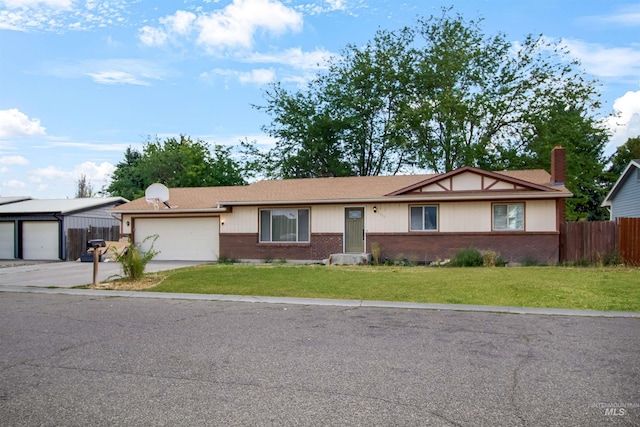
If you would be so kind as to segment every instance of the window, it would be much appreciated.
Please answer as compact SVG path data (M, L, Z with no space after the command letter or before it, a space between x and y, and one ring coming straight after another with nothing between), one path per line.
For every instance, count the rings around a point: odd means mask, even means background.
M438 210L437 206L412 206L410 209L410 230L415 231L438 231L438 217L437 219Z
M518 203L514 204L493 204L493 230L524 230L524 203Z
M308 242L310 229L309 224L309 209L274 209L268 210L260 210L260 242Z

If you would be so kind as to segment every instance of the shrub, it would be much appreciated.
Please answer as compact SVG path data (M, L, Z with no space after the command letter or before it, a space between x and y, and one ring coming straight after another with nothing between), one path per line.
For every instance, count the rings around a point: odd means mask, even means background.
M469 267L482 266L484 262L482 254L475 248L471 247L469 248L463 249L456 253L455 257L451 261L448 265L455 267Z
M146 266L151 259L156 256L160 252L153 249L153 245L159 236L154 234L153 236L149 236L143 240L142 245L146 244L149 239L153 239L147 252L141 252L139 246L132 242L120 253L116 253L116 261L120 263L121 265L124 277L129 280L137 280L143 277Z
M227 256L221 255L220 255L217 261L219 265L220 264L226 264L228 265L233 264L237 261L235 259L226 257Z
M373 242L371 245L371 251L373 263L376 265L378 265L380 261L381 250L380 246L377 242Z

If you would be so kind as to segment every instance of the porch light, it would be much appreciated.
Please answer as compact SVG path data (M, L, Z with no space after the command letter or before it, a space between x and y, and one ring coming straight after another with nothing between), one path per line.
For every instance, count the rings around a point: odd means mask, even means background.
M373 212L376 213L377 213L377 206L373 206Z

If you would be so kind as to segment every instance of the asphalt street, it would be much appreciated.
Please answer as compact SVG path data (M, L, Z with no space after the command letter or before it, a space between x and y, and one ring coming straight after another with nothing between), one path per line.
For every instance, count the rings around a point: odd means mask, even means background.
M640 425L640 320L633 318L611 318L484 313L372 307L306 306L237 302L0 292L0 424L4 426L143 426L156 425L187 426L205 425L310 426L380 425L489 426L569 426Z

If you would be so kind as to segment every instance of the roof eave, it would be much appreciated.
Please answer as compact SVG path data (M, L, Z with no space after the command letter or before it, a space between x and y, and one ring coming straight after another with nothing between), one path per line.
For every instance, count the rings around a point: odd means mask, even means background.
M228 208L189 208L185 209L177 208L165 209L137 209L117 210L113 209L109 212L116 214L147 214L151 213L166 214L193 213L226 213L229 211Z
M544 193L520 194L509 193L499 194L492 193L490 196L472 195L448 196L444 197L439 193L432 193L426 197L423 195L419 197L414 195L408 196L393 196L376 198L360 199L343 199L291 200L259 201L253 201L219 202L219 206L263 206L286 205L294 205L337 204L388 203L402 202L439 201L491 200L526 199L546 199L569 198L573 196L573 193L561 192L542 192Z
M611 206L612 202L611 198L612 199L615 195L619 189L620 184L625 180L632 167L640 169L640 162L632 159L623 172L613 186L605 198L601 205L602 207Z

